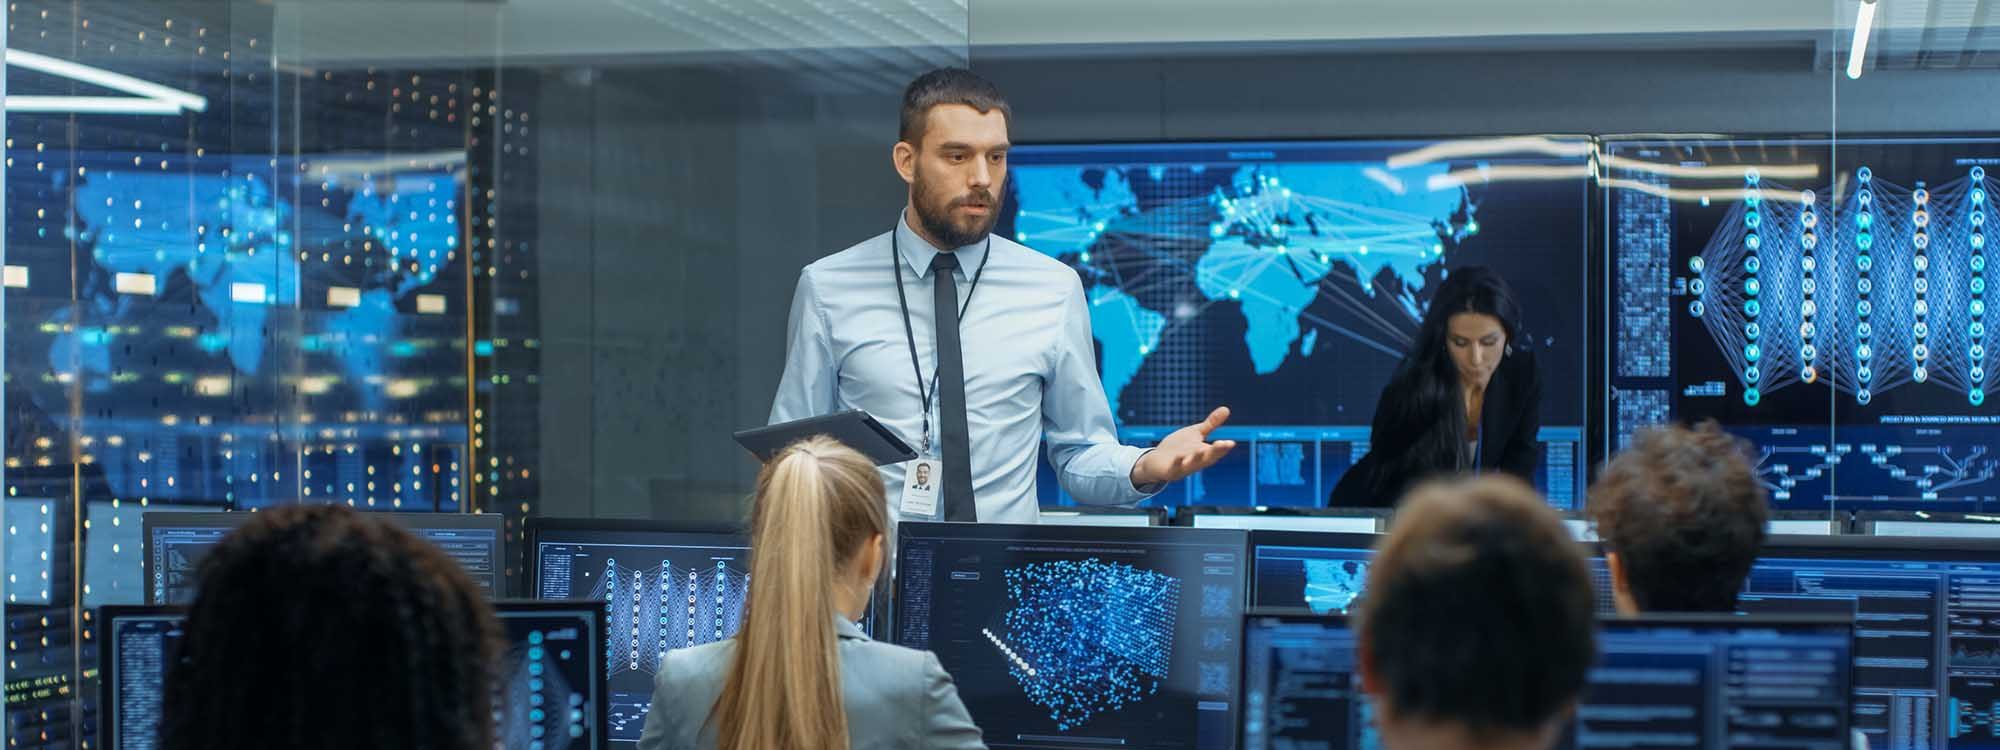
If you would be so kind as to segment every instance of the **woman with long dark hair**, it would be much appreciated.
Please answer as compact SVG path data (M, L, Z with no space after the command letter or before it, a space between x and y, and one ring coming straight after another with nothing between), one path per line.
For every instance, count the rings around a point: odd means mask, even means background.
M1342 477L1329 498L1333 507L1382 507L1393 506L1411 484L1428 476L1503 471L1531 483L1536 462L1541 385L1534 359L1523 337L1520 308L1504 279L1486 267L1473 266L1450 270L1432 301L1412 346L1379 398L1372 426L1369 452Z

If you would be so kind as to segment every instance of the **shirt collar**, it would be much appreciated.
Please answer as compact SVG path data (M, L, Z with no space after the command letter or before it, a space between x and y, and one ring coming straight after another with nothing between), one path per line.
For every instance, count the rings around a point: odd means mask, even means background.
M856 639L864 641L872 640L857 624L849 620L844 616L835 614L837 638L844 639Z
M903 259L919 280L928 279L933 260L940 251L920 236L908 223L907 219L911 211L906 207L896 224L896 242ZM954 277L960 281L968 281L984 261L986 255L990 250L990 238L955 250L960 263Z

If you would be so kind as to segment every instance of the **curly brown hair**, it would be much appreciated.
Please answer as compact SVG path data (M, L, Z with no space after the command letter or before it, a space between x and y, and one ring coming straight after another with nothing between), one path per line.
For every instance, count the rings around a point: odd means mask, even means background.
M1649 429L1638 434L1629 449L1612 458L1588 492L1588 511L1608 552L1618 554L1633 601L1646 611L1725 612L1735 609L1737 597L1767 535L1767 494L1754 469L1747 443L1709 421L1692 428L1673 426Z
M398 748L413 750L490 750L494 745L494 671L501 644L500 626L490 605L460 566L438 548L389 522L340 506L287 506L263 512L224 539L199 563L199 588L189 613L179 658L168 672L160 740L166 750L200 750Z

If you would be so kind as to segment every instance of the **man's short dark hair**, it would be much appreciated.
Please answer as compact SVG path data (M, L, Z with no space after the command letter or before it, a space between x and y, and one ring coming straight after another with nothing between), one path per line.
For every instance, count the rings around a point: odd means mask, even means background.
M941 105L966 105L983 114L997 110L1011 123L1011 109L996 85L968 70L957 68L939 68L925 73L913 80L905 90L901 113L899 139L914 146L921 144L930 110Z
M1627 584L1637 606L1648 611L1730 611L1766 537L1767 496L1749 457L1747 444L1707 421L1693 429L1677 426L1646 430L1637 436L1629 449L1612 458L1588 492L1588 508L1607 551L1618 554Z
M1476 738L1543 730L1577 700L1596 655L1593 589L1582 550L1557 515L1533 489L1513 478L1491 476L1470 480L1420 485L1406 497L1370 568L1356 626L1376 685L1396 718L1461 727Z

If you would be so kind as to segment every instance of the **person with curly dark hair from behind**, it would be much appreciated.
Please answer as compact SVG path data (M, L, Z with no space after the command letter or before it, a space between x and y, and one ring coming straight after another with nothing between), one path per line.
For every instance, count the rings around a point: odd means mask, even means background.
M1588 493L1588 510L1603 543L1618 611L1628 615L1644 612L1727 612L1735 609L1740 590L1766 539L1768 518L1767 495L1750 461L1748 444L1706 421L1695 428L1671 426L1646 430L1606 465Z
M1584 555L1558 516L1533 489L1512 476L1490 475L1478 479L1421 484L1406 497L1389 533L1378 543L1356 619L1359 667L1363 689L1373 701L1383 746L1391 750L1544 750L1559 740L1574 714L1596 655L1594 594Z
M458 564L438 548L387 521L340 506L286 506L262 512L215 547L200 563L198 591L189 613L178 659L168 672L160 740L165 750L350 750L354 748L417 750L491 750L494 746L494 672L502 634L493 609Z

